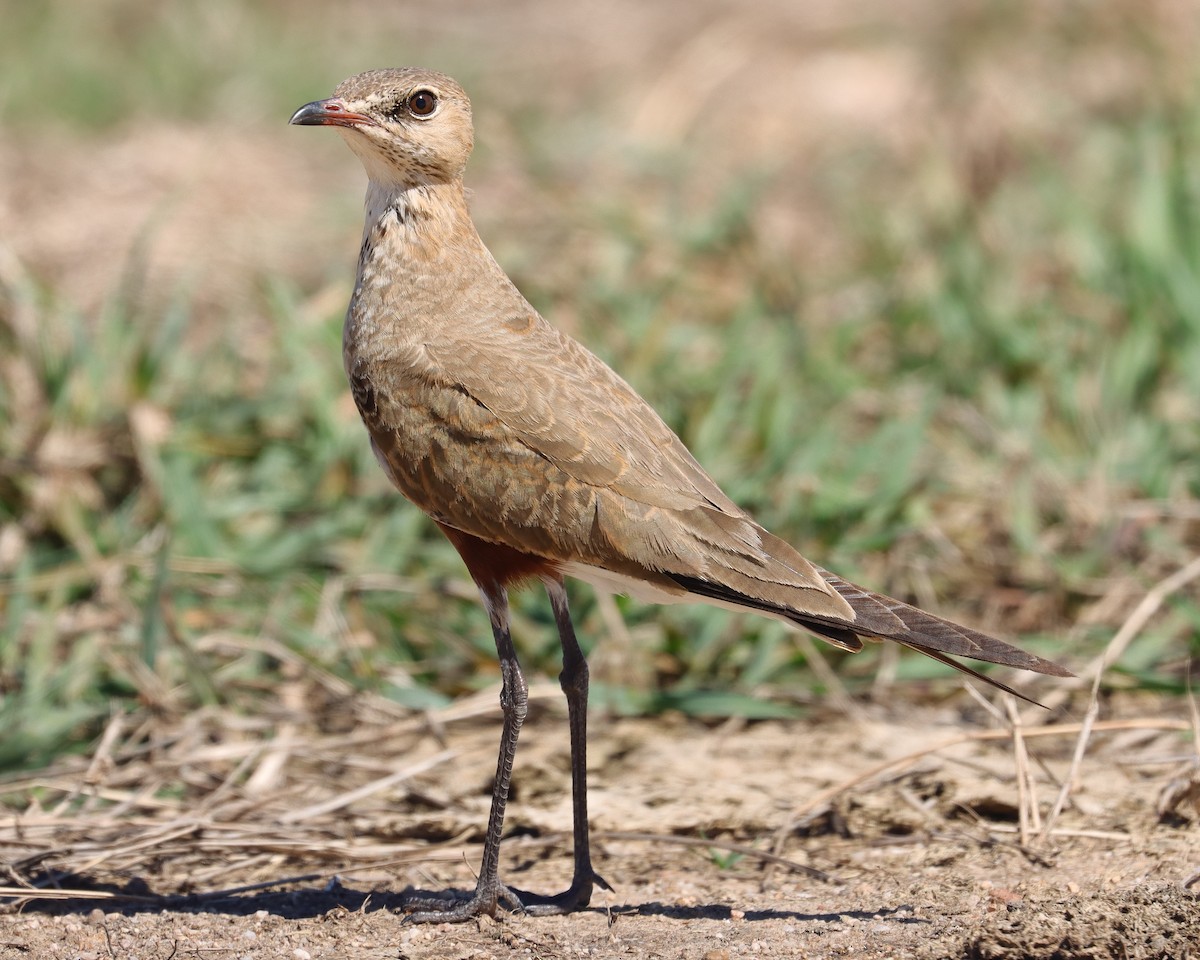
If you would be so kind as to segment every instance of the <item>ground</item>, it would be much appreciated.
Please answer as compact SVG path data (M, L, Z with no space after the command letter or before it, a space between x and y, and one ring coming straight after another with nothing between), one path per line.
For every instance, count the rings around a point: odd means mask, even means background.
M403 922L403 890L470 886L476 867L498 722L480 699L419 724L390 722L295 742L276 763L265 744L213 739L213 721L163 739L156 758L91 757L77 780L76 810L98 794L121 807L78 818L62 807L24 816L5 831L4 847L23 876L59 869L62 888L124 891L133 900L13 900L0 920L0 957L143 958L328 958L647 957L1180 958L1195 955L1200 923L1197 790L1184 710L1169 701L1121 703L1121 718L1097 722L1064 813L1041 835L1074 751L1080 725L1063 715L1041 727L1021 727L1031 764L1024 764L1004 730L983 730L964 707L860 708L856 715L708 726L679 718L595 720L590 761L596 867L613 886L578 915L543 918L506 914L460 925L411 926ZM540 687L522 750L503 860L507 878L518 886L547 892L565 885L570 871L565 721L548 688ZM207 796L176 807L121 788L186 759L180 779L208 785ZM1042 822L1021 827L1019 770L1026 770ZM237 786L216 771L245 769L275 769L275 783ZM50 772L36 777L42 789L65 789L67 777ZM778 845L780 862L757 857Z

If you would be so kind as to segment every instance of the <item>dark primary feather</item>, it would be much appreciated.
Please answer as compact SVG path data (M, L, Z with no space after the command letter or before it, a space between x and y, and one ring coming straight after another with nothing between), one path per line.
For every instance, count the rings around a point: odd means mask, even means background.
M817 568L825 581L850 604L856 616L854 622L818 615L745 595L723 584L686 575L670 574L670 578L692 594L752 610L783 617L846 650L857 653L863 646L861 638L890 640L900 643L973 677L1032 703L1037 702L953 659L952 655L1058 676L1073 676L1065 668L991 636L934 615L893 598L871 592L828 571Z

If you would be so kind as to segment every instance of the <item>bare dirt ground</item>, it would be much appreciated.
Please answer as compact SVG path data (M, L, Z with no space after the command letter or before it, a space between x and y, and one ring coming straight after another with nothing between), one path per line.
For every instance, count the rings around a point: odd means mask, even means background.
M706 727L684 719L596 720L592 738L592 819L599 870L615 888L573 917L534 918L509 914L461 925L411 926L403 921L404 890L470 886L477 865L498 725L485 695L428 718L357 724L319 735L300 729L264 740L245 721L199 714L187 728L141 742L137 726L117 720L95 757L6 786L44 799L4 826L0 841L10 878L125 899L9 900L0 921L0 958L325 958L648 957L1181 958L1196 955L1200 934L1200 785L1182 703L1121 703L1122 720L1101 720L1093 732L1066 809L1041 836L1061 781L1067 777L1080 726L1066 716L1026 731L1027 765L1000 724L987 731L951 707L867 708L861 716ZM548 891L566 886L570 870L565 718L544 685L521 751L504 855L505 875L517 887ZM154 786L174 776L182 787L178 804L155 795ZM1028 791L1026 837L1021 840L1022 770ZM775 849L783 861L757 856Z

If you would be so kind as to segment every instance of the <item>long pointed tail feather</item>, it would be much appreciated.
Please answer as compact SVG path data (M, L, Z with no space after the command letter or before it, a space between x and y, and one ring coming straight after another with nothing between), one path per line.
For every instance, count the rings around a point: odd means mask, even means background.
M1070 671L1055 663L1030 653L991 636L937 616L893 598L873 593L830 572L821 569L822 576L854 609L857 618L849 627L861 636L871 636L893 640L918 648L927 653L934 651L1018 668L1055 676L1073 676Z
M719 583L695 577L672 575L673 579L694 595L787 619L840 647L855 652L862 649L862 638L898 642L986 683L1033 703L1031 699L1000 682L958 662L956 656L1028 670L1048 675L1067 677L1074 675L1061 666L996 638L937 616L893 598L874 593L825 570L819 570L825 581L849 603L856 616L854 621L827 618L748 596Z

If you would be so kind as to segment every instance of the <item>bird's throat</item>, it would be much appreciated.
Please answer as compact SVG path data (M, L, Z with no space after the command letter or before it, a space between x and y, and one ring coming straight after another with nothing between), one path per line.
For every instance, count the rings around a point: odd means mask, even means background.
M445 183L405 186L371 181L366 194L364 232L359 264L360 273L373 260L384 256L391 261L390 270L407 263L426 265L444 251L466 238L473 240L477 237L468 213L461 183Z

